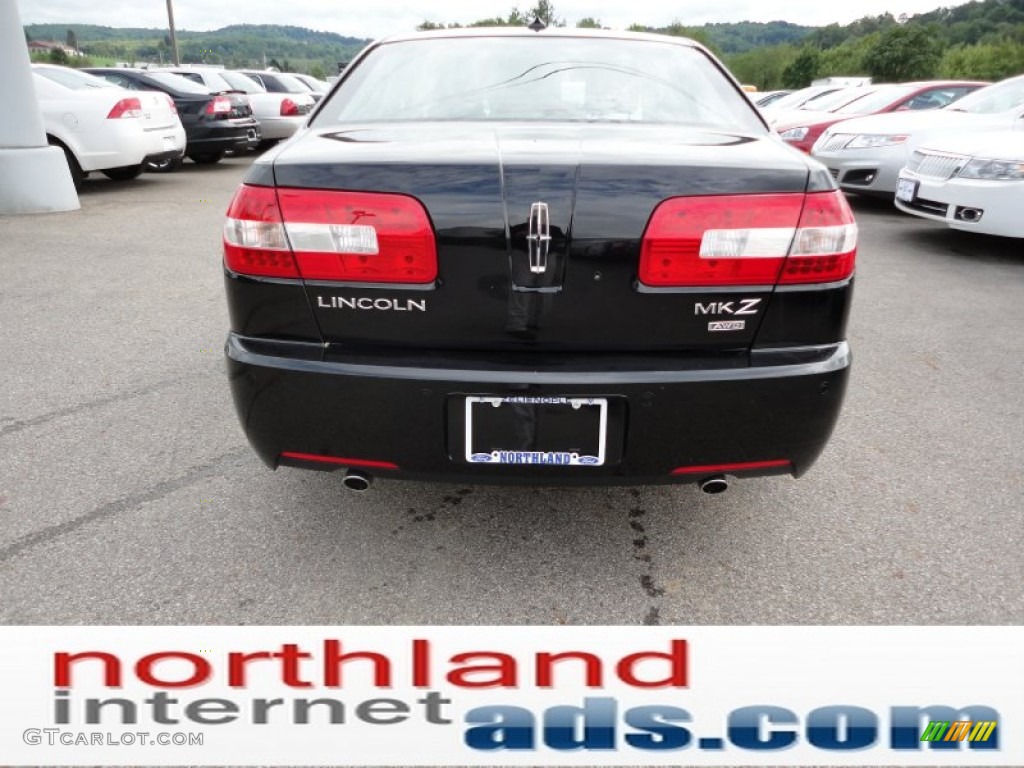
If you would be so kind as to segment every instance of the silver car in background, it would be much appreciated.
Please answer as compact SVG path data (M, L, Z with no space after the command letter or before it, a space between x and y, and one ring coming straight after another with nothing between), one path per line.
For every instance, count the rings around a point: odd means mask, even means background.
M894 196L900 171L907 163L914 149L937 136L952 133L1024 129L1024 74L978 90L941 109L924 111L897 112L855 118L838 123L826 130L812 148L811 155L825 165L844 191L889 198Z

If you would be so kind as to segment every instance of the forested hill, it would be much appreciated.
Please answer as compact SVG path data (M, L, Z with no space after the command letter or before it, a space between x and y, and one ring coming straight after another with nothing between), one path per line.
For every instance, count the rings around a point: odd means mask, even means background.
M832 75L868 75L882 81L925 79L937 76L993 80L1024 72L1024 0L976 0L909 17L887 14L865 17L846 25L807 27L783 21L723 23L688 26L684 18L662 27L647 26L641 18L629 28L692 37L712 47L742 81L763 88L800 87L815 78ZM347 61L369 41L300 27L276 25L234 25L213 31L178 31L182 61L240 67L269 65L321 75L335 73L338 62ZM125 29L79 24L36 24L25 26L27 39L67 42L96 61L169 61L170 42L165 29ZM525 24L536 14L559 26L565 24L551 0L541 0L526 12L515 8L507 18L426 21L418 28L433 29L455 26L488 26L494 24ZM601 19L579 19L578 26L600 27ZM79 65L90 59L77 58L67 63Z
M815 27L803 26L783 21L775 21L764 23L746 21L735 23L721 23L707 24L696 28L703 30L708 41L723 53L741 53L758 48L777 45L798 43L815 31Z
M321 69L327 73L334 72L338 62L350 59L369 41L363 39L299 27L276 25L248 25L242 24L211 31L177 30L177 36L182 60L191 63L221 64L235 67L258 66L272 59L283 65L288 61L288 69ZM27 39L66 42L71 38L88 57L133 61L168 61L170 48L166 29L120 28L72 23L68 24L28 24L25 28Z

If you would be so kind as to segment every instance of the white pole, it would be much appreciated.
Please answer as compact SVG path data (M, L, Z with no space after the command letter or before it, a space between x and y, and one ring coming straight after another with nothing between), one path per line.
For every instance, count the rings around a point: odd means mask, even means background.
M3 106L4 117L0 122L0 214L77 210L80 206L63 150L48 144L35 92L26 43L17 0L0 0L0 73L0 102Z

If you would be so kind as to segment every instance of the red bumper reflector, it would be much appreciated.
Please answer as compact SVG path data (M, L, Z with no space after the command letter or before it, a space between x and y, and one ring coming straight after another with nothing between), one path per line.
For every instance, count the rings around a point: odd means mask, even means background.
M769 460L764 461L696 466L684 466L673 470L671 474L675 476L693 474L709 474L726 472L787 467L791 466L791 462L787 460Z
M398 465L390 462L352 458L339 457L293 452L282 452L279 457L296 460L316 462L352 467L394 470L399 469Z

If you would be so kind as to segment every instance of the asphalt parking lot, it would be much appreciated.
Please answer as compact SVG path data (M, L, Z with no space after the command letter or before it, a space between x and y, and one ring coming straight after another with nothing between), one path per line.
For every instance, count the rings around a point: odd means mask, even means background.
M723 496L704 496L693 486L608 489L528 489L380 482L366 495L343 490L340 475L265 469L246 446L230 400L221 349L227 325L221 280L219 230L225 207L249 160L231 159L211 168L186 164L179 173L124 182L87 181L80 213L0 218L0 622L11 624L639 624L1024 624L1024 248L1016 242L960 234L869 201L855 201L862 237L851 331L855 367L843 417L828 451L807 477L739 481Z

